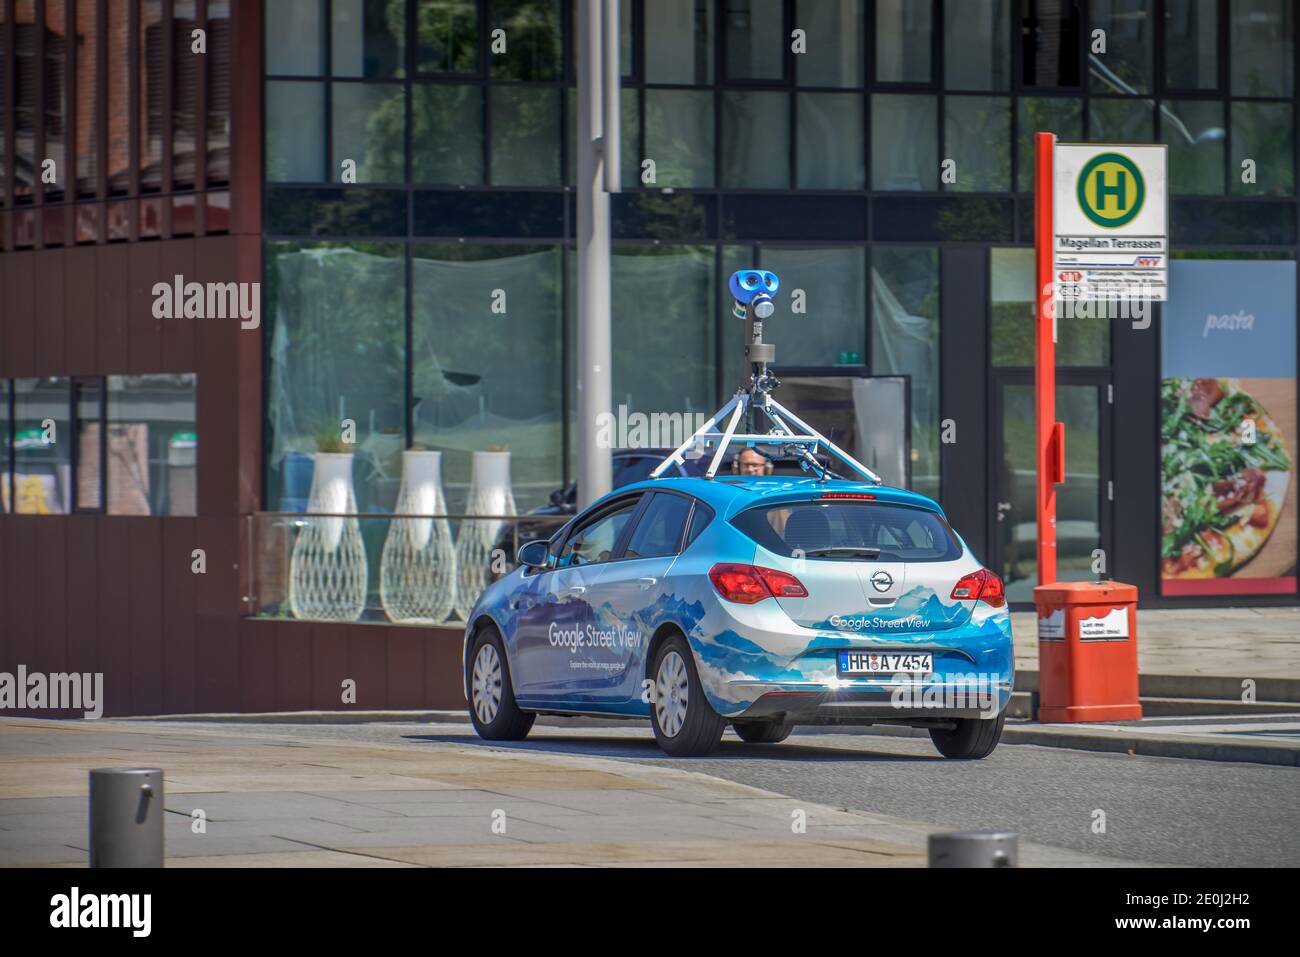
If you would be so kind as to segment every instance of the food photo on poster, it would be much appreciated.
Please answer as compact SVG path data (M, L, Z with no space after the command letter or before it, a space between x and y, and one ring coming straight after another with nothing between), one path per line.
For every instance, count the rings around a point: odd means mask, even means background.
M1216 261L1176 260L1162 332L1161 435L1162 491L1161 523L1161 575L1163 595L1295 594L1296 587L1296 294L1294 261Z

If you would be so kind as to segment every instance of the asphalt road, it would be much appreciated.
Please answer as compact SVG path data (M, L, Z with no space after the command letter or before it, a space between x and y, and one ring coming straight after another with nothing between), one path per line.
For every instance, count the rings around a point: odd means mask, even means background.
M481 742L467 724L243 725L240 731L332 736L394 744L442 744L584 755L692 770L817 803L884 814L950 829L1010 829L1031 841L1133 862L1202 866L1300 866L1300 769L1236 763L1144 757L1005 744L981 762L957 762L940 759L927 739L804 731L777 745L746 745L728 731L718 752L704 759L670 759L656 747L648 724L631 723L591 729L537 725L527 740L518 744ZM1104 812L1105 833L1093 833L1097 810Z

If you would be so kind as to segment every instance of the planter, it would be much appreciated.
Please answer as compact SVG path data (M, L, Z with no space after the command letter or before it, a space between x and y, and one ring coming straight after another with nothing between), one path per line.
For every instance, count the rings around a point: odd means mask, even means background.
M458 580L455 610L462 619L466 619L482 591L491 580L492 551L503 522L500 518L486 520L462 519L457 538ZM473 453L471 485L465 512L470 515L512 516L517 513L510 480L510 453L506 451L478 451Z
M441 480L441 452L408 450L402 453L402 476L394 516L390 523L381 558L380 598L386 614L392 622L440 624L446 621L454 606L457 587L457 556L448 521L444 518L409 518L401 516L446 515L446 502Z
M365 610L368 582L367 558L356 514L356 502L352 479L353 453L316 453L307 509L308 514L325 516L308 520L294 542L290 566L289 601L291 613L298 619L328 621L357 621Z

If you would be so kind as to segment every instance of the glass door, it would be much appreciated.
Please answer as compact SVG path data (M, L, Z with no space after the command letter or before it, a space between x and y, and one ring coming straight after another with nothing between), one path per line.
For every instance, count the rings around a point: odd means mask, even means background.
M1058 370L1057 395L1057 419L1065 424L1065 482L1057 488L1057 579L1063 581L1089 580L1109 575L1110 505L1113 494L1109 456L1110 440L1110 389L1106 371ZM1032 372L996 370L994 374L994 475L990 484L994 499L993 568L1004 578L1010 602L1031 603L1038 575L1037 544L1034 393Z

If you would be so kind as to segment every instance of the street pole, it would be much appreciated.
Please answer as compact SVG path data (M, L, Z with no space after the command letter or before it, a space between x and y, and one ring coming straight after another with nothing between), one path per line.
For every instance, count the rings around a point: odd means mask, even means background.
M1040 132L1036 134L1035 225L1036 296L1035 325L1035 389L1037 564L1039 585L1056 582L1057 573L1056 484L1063 480L1063 431L1055 421L1055 360L1056 326L1054 268L1053 177L1053 156L1056 140L1055 134Z
M619 123L618 0L579 0L578 16L577 143L577 383L578 505L584 507L610 491L612 480L611 449L596 446L598 417L612 411L611 307L610 278L611 255L609 193L618 189L619 168L607 160L619 157Z

